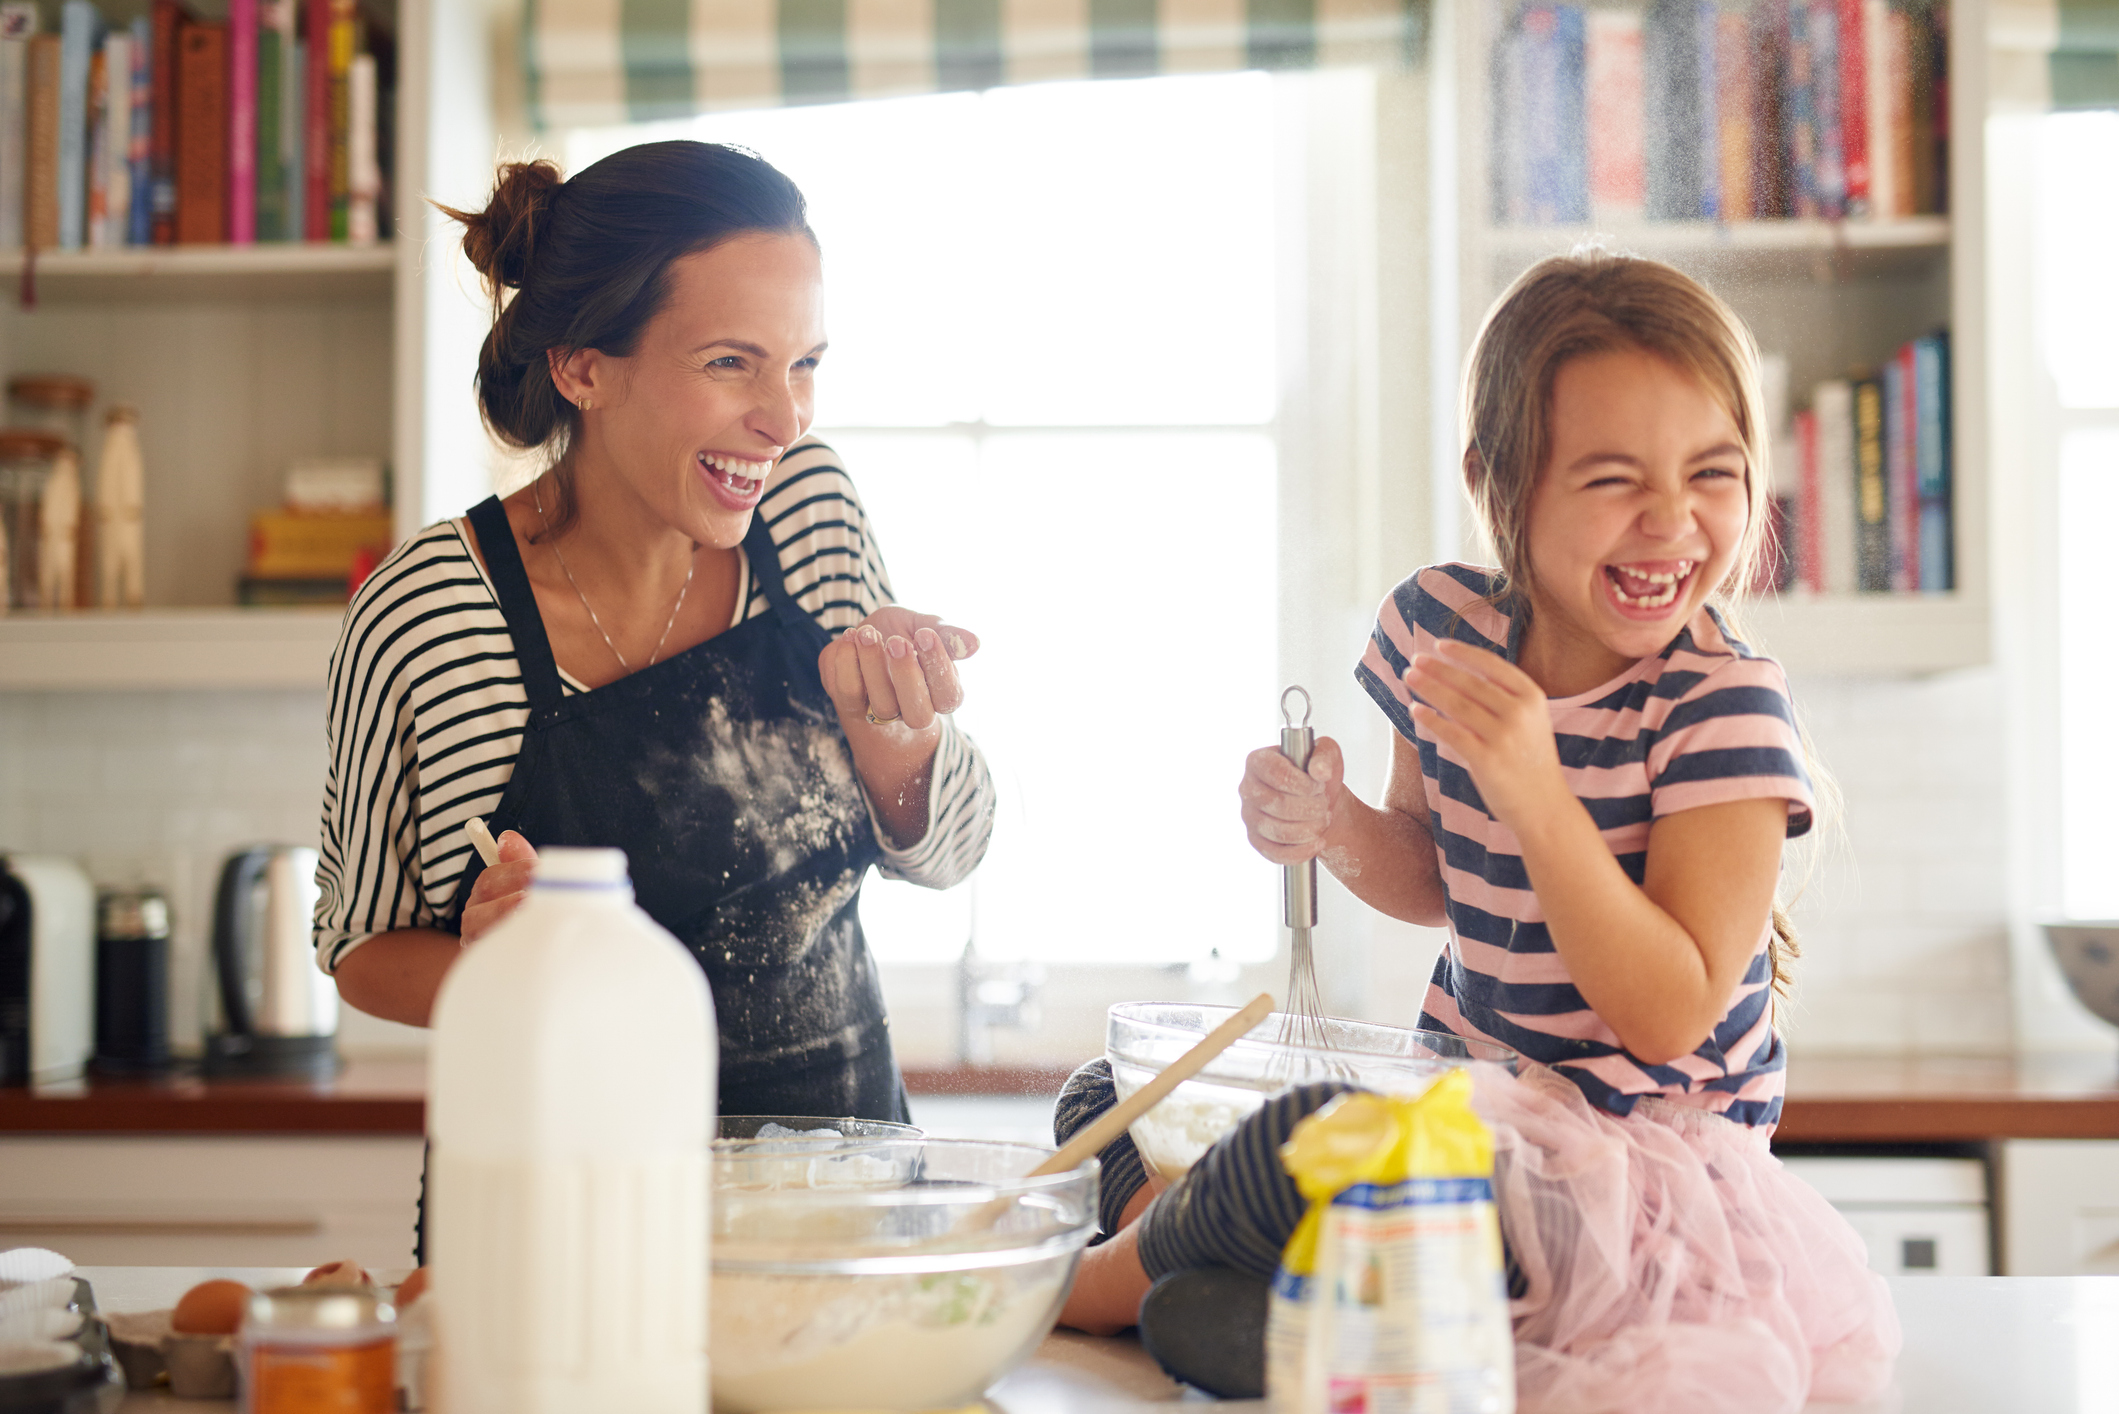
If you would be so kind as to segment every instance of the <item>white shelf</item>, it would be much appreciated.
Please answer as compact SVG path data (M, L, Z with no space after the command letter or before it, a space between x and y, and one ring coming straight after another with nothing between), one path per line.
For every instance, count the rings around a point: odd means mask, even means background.
M1686 266L1711 264L1758 276L1874 274L1919 267L1947 257L1951 239L1950 217L1926 216L1879 221L1759 220L1724 223L1701 221L1633 222L1607 227L1588 225L1490 227L1486 237L1491 257L1514 266L1589 242Z
M339 609L243 608L222 607L0 616L0 691L310 688L321 690L343 615Z
M164 246L37 252L34 271L37 301L82 302L278 298L361 295L386 297L392 289L396 252L390 243L360 247L323 243L265 243L253 245ZM8 294L19 300L21 276L29 257L20 249L0 251L0 281L6 281Z
M1757 649L1779 660L1794 677L1925 675L1982 665L1992 660L1989 606L1962 593L1767 597L1742 606L1743 625L1755 638Z

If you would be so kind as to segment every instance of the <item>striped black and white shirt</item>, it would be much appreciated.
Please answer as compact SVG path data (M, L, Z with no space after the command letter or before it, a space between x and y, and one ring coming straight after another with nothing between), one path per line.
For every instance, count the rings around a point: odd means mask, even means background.
M445 925L471 848L463 826L496 811L519 754L530 708L514 644L485 568L472 551L468 526L456 519L429 527L399 546L368 578L350 606L330 664L327 721L329 764L323 806L320 894L314 929L319 966L333 972L347 952L378 931ZM893 600L883 562L854 487L831 449L812 438L792 448L775 468L757 512L770 531L788 593L834 637ZM928 830L910 849L893 849L878 824L882 874L936 889L966 878L984 855L996 810L991 774L974 742L945 717L929 792ZM742 573L733 625L772 611L739 546ZM562 674L567 694L589 690Z

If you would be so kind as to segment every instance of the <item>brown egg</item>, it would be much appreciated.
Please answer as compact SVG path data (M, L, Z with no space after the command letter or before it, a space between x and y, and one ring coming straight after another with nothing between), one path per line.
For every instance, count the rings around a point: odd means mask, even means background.
M356 1262L349 1260L340 1260L320 1266L310 1271L303 1279L302 1285L363 1286L371 1284L370 1275Z
M425 1267L419 1267L407 1276L396 1290L395 1303L399 1308L408 1306L420 1298L428 1288L429 1278L429 1270Z
M251 1291L245 1284L229 1280L209 1280L193 1287L182 1296L172 1314L171 1327L176 1332L191 1334L227 1335L235 1333L242 1323Z

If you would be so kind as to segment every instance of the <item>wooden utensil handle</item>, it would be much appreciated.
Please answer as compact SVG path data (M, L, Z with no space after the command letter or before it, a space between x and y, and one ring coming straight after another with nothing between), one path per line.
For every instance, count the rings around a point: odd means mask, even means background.
M1132 1095L1106 1111L1027 1176L1040 1176L1070 1171L1097 1154L1176 1087L1199 1072L1231 1044L1264 1021L1274 1008L1274 1000L1269 993L1261 993Z

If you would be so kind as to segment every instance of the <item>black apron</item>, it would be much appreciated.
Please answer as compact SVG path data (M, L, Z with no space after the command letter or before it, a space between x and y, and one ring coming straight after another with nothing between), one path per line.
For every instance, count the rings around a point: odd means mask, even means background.
M520 663L530 709L523 745L490 828L519 830L534 846L611 846L625 851L638 904L694 953L710 982L719 1028L719 1113L853 1117L905 1122L909 1117L875 966L857 916L864 873L882 856L848 745L815 663L830 635L788 595L767 525L754 516L743 550L771 609L672 657L587 693L566 695L505 510L491 497L469 513ZM455 927L483 865L475 856L463 875L449 921Z

